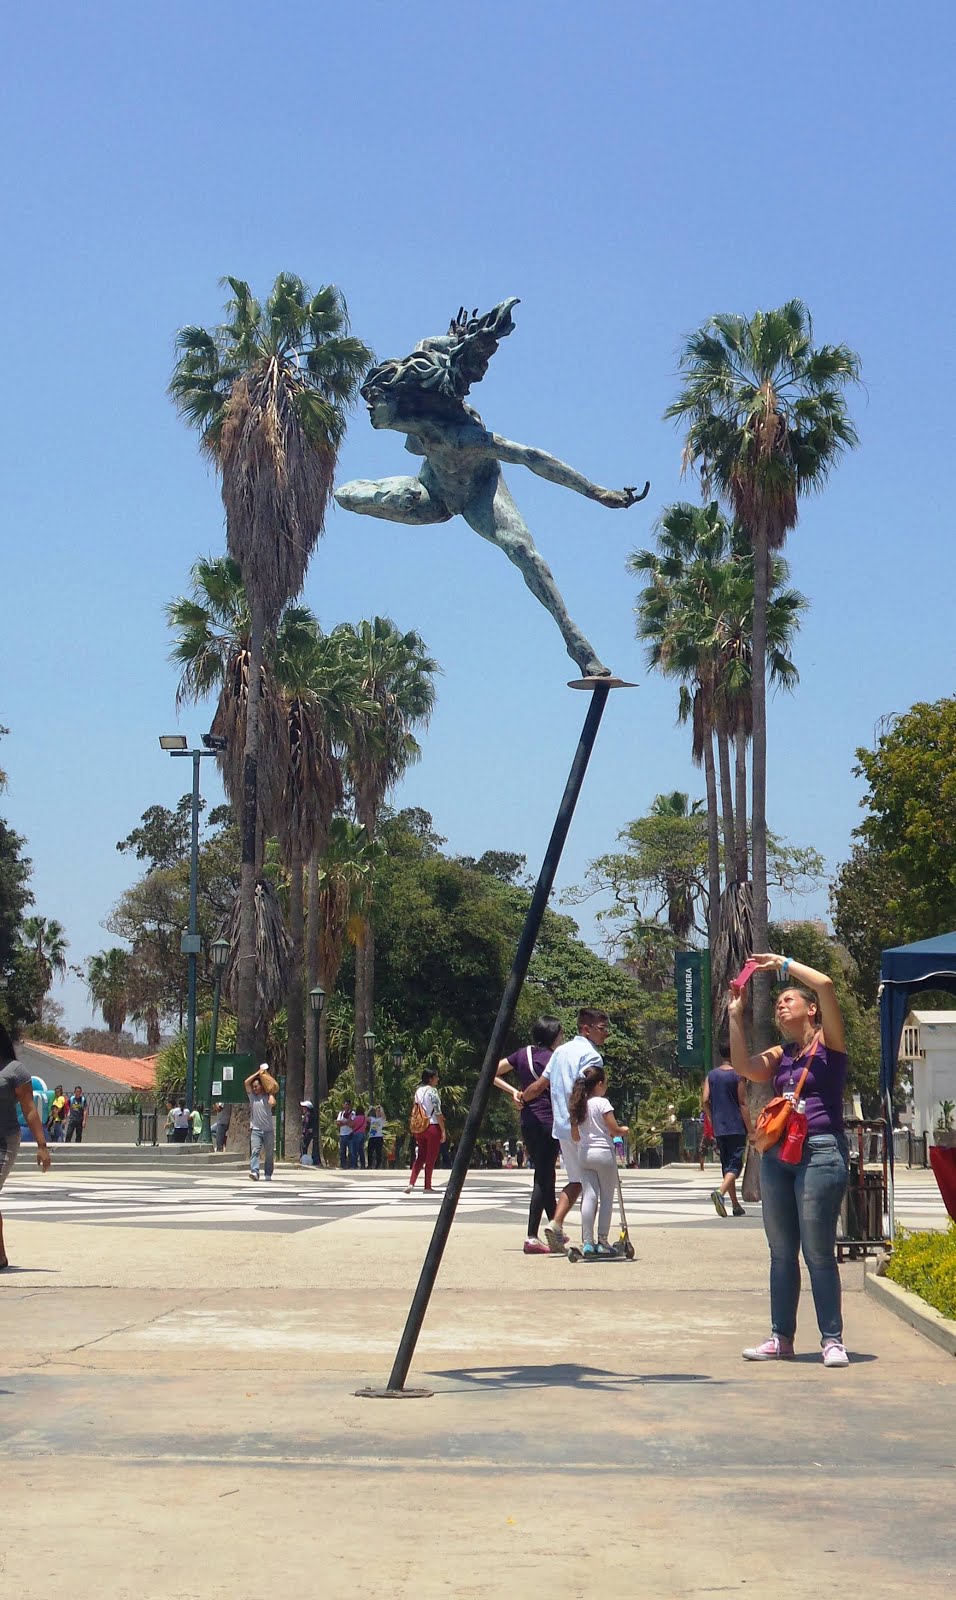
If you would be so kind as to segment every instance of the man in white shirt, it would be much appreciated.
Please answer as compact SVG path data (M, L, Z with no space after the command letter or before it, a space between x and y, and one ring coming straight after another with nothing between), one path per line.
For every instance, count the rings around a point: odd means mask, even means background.
M559 1141L568 1183L558 1198L554 1218L544 1232L552 1252L564 1252L569 1240L563 1229L564 1220L581 1195L580 1147L572 1140L568 1102L574 1084L588 1066L604 1066L597 1046L603 1046L610 1031L610 1020L605 1012L586 1007L578 1013L577 1034L556 1049L542 1075L520 1093L520 1102L526 1105L550 1086L553 1121L553 1134Z

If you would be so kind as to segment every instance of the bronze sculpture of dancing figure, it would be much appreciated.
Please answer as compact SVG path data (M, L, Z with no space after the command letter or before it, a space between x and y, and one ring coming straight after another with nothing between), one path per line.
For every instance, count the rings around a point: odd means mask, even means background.
M514 331L511 310L519 301L509 298L483 316L461 310L445 336L424 339L408 357L372 367L361 389L373 426L406 433L406 450L425 459L419 475L352 481L335 491L335 500L345 509L398 522L423 525L444 522L459 513L480 536L499 546L519 568L529 588L557 621L569 654L585 677L609 675L584 634L571 620L557 586L507 488L500 468L503 463L526 466L538 475L611 508L625 508L644 498L650 488L603 489L545 451L513 442L487 430L477 412L464 402L471 386L483 377L500 340Z

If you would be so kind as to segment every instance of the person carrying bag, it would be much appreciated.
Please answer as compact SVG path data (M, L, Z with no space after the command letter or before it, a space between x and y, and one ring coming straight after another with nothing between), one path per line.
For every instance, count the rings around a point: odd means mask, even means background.
M848 1180L848 1152L843 1123L843 1100L847 1074L844 1022L831 977L776 953L753 955L757 971L776 972L784 987L775 1004L775 1021L785 1042L751 1057L744 1032L743 988L731 984L728 1008L732 1066L742 1078L773 1085L776 1094L759 1115L753 1144L762 1151L760 1175L764 1226L770 1249L771 1336L763 1343L743 1350L745 1360L763 1361L793 1358L801 1283L800 1252L808 1272L822 1348L823 1364L829 1368L849 1365L844 1345L841 1286L836 1257L836 1231Z

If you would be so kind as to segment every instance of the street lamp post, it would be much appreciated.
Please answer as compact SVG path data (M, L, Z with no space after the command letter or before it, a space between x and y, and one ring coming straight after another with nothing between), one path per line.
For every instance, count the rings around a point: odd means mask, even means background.
M317 1166L322 1164L319 1125L319 1112L320 1108L319 1093L319 1038L322 1013L326 997L324 989L317 984L309 993L310 1008L316 1019L316 1025L314 1031L312 1069L312 1095L314 1119L313 1148L312 1154L313 1164Z
M374 1058L376 1037L373 1031L370 1029L365 1032L363 1036L366 1053L366 1059L368 1071L369 1102L374 1104L375 1092L374 1076L375 1062Z
M187 1042L187 1067L186 1098L190 1109L194 1109L196 1037L196 998L198 959L203 942L198 931L198 854L200 791L200 762L203 757L215 755L225 748L226 740L210 734L202 736L205 749L189 750L185 735L160 735L160 747L173 757L190 757L193 763L190 856L190 898L188 931L181 936L181 951L188 959Z
M206 1102L203 1124L202 1140L204 1144L211 1142L211 1111L212 1085L217 1045L221 987L230 952L230 944L225 938L219 938L210 944L210 954L214 976L214 991L208 1063L208 1084L205 1098Z

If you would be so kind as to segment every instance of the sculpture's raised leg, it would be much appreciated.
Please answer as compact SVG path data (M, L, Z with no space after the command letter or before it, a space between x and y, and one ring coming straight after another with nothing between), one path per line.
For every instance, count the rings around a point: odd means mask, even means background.
M441 502L433 496L418 477L397 476L380 480L353 480L334 491L334 499L344 509L392 521L422 525L434 524L450 520L453 514Z
M534 545L533 539L501 477L497 476L466 505L463 515L471 527L484 538L500 547L521 572L529 589L551 614L559 627L569 655L585 677L608 675L609 669L602 664L588 640L570 618L549 567Z

